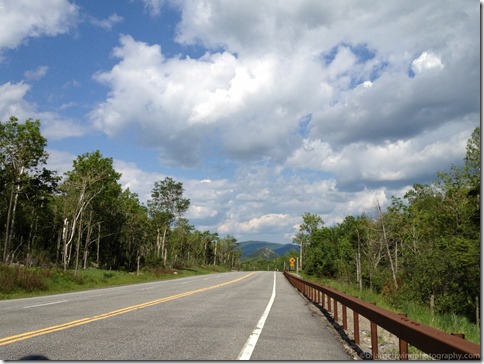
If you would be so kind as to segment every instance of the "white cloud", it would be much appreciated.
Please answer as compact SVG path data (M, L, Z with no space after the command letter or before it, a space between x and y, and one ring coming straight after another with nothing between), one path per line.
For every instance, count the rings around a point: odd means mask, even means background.
M318 103L329 98L329 87L314 75L321 75L321 70L316 60L296 62L292 60L279 59L269 54L262 58L250 58L236 57L228 52L207 54L199 59L183 58L166 59L159 46L136 41L131 36L122 36L120 40L121 46L114 49L113 54L122 60L110 71L96 74L95 79L111 88L110 96L93 111L91 116L95 125L113 137L125 130L135 130L142 144L159 147L166 160L191 165L197 162L202 140L207 137L216 140L211 142L222 144L225 151L234 158L260 158L261 154L268 154L281 158L287 154L288 134L296 130L301 117L306 114L306 108L316 108ZM297 92L302 88L309 88L310 96Z
M146 10L148 11L150 15L154 17L160 15L162 7L168 2L165 0L143 0L144 5Z
M97 27L99 27L105 30L111 30L113 26L121 22L125 19L115 13L111 14L108 18L102 19L98 19L94 17L90 17L89 20L91 24Z
M45 0L41 1L19 0L0 0L0 51L8 48L14 49L26 39L44 36L53 36L68 32L77 23L78 7L66 0Z
M79 124L78 120L73 120L62 116L55 112L47 112L39 111L36 105L30 103L25 100L25 96L30 89L30 85L22 82L15 84L9 82L4 84L0 84L0 120L6 120L13 116L17 117L21 122L29 118L41 120L41 133L49 140L56 140L68 137L79 136L85 135L89 130L85 125Z
M32 114L41 121L43 135L49 140L58 140L71 137L78 137L83 136L87 134L89 130L85 126L81 124L76 120L74 120L63 117L56 113L52 112L39 112Z
M247 221L238 221L230 220L219 226L218 231L221 234L228 234L232 232L243 233L258 233L262 232L267 229L282 228L287 228L289 215L285 214L268 214L253 218Z
M146 172L141 169L133 162L128 162L121 160L114 160L113 165L114 169L121 174L120 183L123 189L130 189L131 192L137 193L141 202L145 203L151 198L151 194L155 181L163 180L166 176L158 173Z
M29 85L22 82L14 84L8 82L0 85L0 116L1 120L6 120L10 118L10 116L15 116L20 119L24 119L29 117L29 111L31 107L23 98L30 89Z
M25 72L24 73L24 77L28 80L38 80L45 76L46 75L48 70L48 66L43 65L38 67L34 70L28 70Z
M442 70L444 67L444 65L439 57L431 52L423 52L420 56L412 62L412 70L417 74L421 73L427 70Z
M187 214L187 216L189 216L190 221L203 219L204 221L208 218L212 218L218 215L218 211L211 206L207 206L191 205Z
M140 42L128 35L120 37L120 45L112 53L121 60L109 71L96 74L95 79L106 84L110 95L92 111L91 117L96 126L111 136L126 132L136 135L140 144L159 148L163 160L172 165L196 166L207 143L221 145L223 154L232 159L245 161L267 159L280 163L302 144L302 139L297 133L300 120L307 115L313 115L307 129L313 140L323 139L335 149L346 143L376 143L418 135L423 130L434 129L460 115L470 89L477 89L480 85L469 75L460 78L459 63L479 60L478 51L465 62L461 54L453 51L455 46L463 47L464 35L472 29L461 18L475 16L469 7L457 7L450 1L437 10L432 4L413 5L397 3L352 4L345 2L329 4L316 1L284 2L256 1L242 4L228 1L177 2L181 15L176 40L185 45L200 44L210 48L200 59L177 57L167 59L159 45ZM412 79L407 75L410 67L421 69L442 67L445 54L446 72L439 76ZM145 2L146 6L158 14L164 4L160 2ZM431 26L424 19L431 15L436 22ZM447 31L452 23L461 33ZM441 56L421 49L436 49ZM322 56L332 54L333 58L325 62ZM421 53L421 57L416 60L410 55ZM454 88L444 87L452 83Z
M72 170L73 166L73 161L78 157L71 153L64 151L47 148L46 150L49 155L47 162L47 168L51 170L56 171L58 176L63 176L64 173Z
M340 149L333 149L330 144L318 140L306 139L303 144L287 161L287 166L294 168L305 168L329 172L336 176L337 181L348 188L352 185L371 184L383 185L389 182L399 181L403 183L409 183L413 181L433 179L438 171L442 171L451 165L460 163L465 153L465 147L475 125L474 117L455 120L437 129L423 133L412 139L400 139L379 144L351 143Z
M235 176L207 173L199 178L180 178L192 203L186 215L198 227L242 237L292 237L305 211L320 214L327 224L338 223L347 215L371 211L377 199L383 205L414 182L428 182L436 172L462 160L466 142L474 126L479 124L479 37L479 7L475 4L453 2L393 2L375 0L370 2L272 1L249 0L242 2L220 0L176 2L145 0L145 10L155 19L167 4L179 8L181 18L174 36L182 52L194 49L206 51L204 55L196 59L180 55L169 57L160 44L143 42L142 35L120 35L118 46L112 50L115 65L92 76L107 88L106 97L92 109L89 117L96 129L113 138L127 136L142 146L159 150L163 166L197 166L209 159L214 169L237 165ZM5 115L12 111L23 111L25 116L39 115L47 119L44 128L51 138L85 134L85 128L73 129L71 121L54 113L38 112L36 105L26 102L25 96L31 87L23 82L0 85L0 114ZM115 160L115 168L122 173L121 184L140 194L141 201L149 199L154 181L164 179L164 174L146 172L133 163ZM35 33L27 26L0 37L0 48L15 48L29 37L54 34L54 30ZM109 28L121 19L113 15L97 24ZM192 173L202 175L209 168L202 168Z

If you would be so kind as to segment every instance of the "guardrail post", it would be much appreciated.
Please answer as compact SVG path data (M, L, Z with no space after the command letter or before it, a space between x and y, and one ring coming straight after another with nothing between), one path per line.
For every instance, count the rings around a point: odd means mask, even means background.
M347 330L347 307L344 305L342 305L342 314L343 326L343 330Z
M336 299L333 299L334 307L334 316L333 314L335 322L338 322L338 303Z
M328 312L331 312L331 299L329 295L327 295L327 300Z
M325 309L325 295L322 291L321 293L322 297L321 304L323 309Z
M371 320L370 324L371 336L371 347L373 361L374 360L378 359L378 342L377 325L373 322Z
M354 341L356 345L358 345L360 344L359 331L359 314L355 311L353 310L354 331Z
M408 342L399 338L399 354L400 360L408 360ZM403 318L406 318L408 314L402 313L397 314Z

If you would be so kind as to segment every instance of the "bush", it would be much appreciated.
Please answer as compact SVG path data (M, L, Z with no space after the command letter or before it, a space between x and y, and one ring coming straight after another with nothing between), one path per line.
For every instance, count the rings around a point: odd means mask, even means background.
M13 292L20 291L29 292L47 290L48 286L43 280L41 271L33 269L24 268L17 266L13 266L0 265L0 293L8 294Z

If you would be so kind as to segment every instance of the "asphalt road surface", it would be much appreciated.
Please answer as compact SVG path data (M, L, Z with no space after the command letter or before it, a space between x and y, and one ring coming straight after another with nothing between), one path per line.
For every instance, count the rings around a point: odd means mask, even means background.
M280 272L230 272L80 292L24 299L0 301L0 360L17 360L27 355L40 354L54 360L276 360L351 360L326 320L309 308L306 300L299 295Z

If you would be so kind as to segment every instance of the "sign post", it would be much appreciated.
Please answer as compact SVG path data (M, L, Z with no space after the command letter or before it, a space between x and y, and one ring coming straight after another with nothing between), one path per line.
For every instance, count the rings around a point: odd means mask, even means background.
M294 264L295 260L292 256L289 260L291 270L295 269L294 268Z

